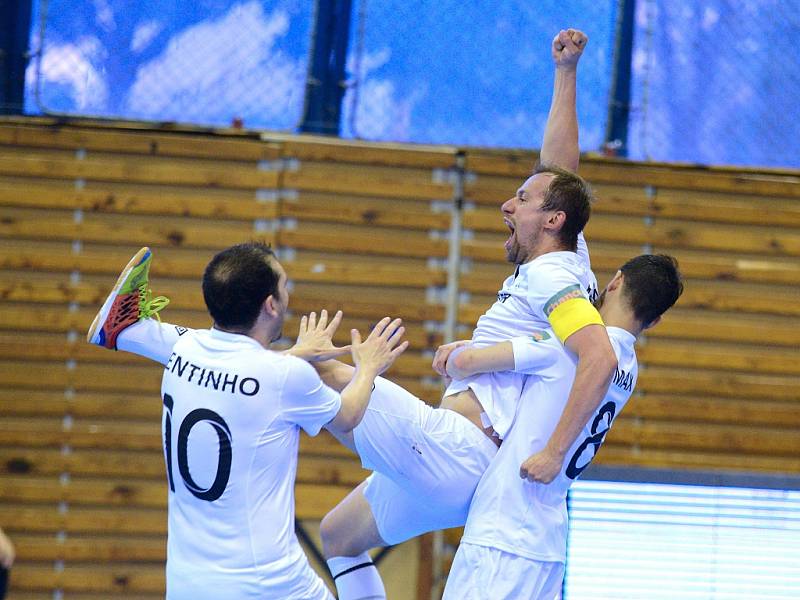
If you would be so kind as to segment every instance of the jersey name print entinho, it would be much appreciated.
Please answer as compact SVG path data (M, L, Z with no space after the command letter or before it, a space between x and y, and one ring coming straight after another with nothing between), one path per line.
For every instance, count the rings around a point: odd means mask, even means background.
M192 600L279 597L284 598L307 597L309 588L321 585L311 569L294 533L294 491L300 428L313 436L339 412L341 396L323 384L312 367L298 358L266 350L253 338L212 329L184 335L175 345L164 371L162 383L163 414L162 427L168 487L168 527L167 598Z
M547 312L549 301L566 290L577 292L592 302L597 295L597 281L591 269L586 244L582 232L578 238L578 252L564 251L547 253L518 267L515 273L506 279L495 303L480 317L473 333L472 342L477 346L483 346L525 335L551 327ZM506 371L475 375L463 380L454 380L446 391L445 396L470 388L475 393L496 433L502 438L510 426L519 396L525 381L525 375L518 373Z
M522 393L513 423L494 459L481 479L472 500L463 538L464 542L496 548L533 560L565 562L568 529L565 499L570 486L594 458L614 420L628 401L636 384L638 369L634 347L635 337L626 330L607 326L607 332L619 363L606 395L567 453L561 471L551 483L546 485L528 482L519 477L520 466L527 458L543 449L555 429L566 405L575 375L576 359L566 351L550 330L546 330L547 335L530 338L524 363L518 363L515 367L530 374Z

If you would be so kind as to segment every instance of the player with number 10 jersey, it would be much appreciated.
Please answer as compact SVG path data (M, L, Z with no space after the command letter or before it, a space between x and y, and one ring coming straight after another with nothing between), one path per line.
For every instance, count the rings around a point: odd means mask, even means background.
M213 329L196 331L179 339L165 368L162 384L164 406L162 423L169 490L169 525L167 575L169 600L209 598L226 599L263 598L264 589L280 590L283 598L297 597L332 598L320 579L314 574L294 534L294 489L300 428L313 436L336 415L341 403L340 395L321 383L313 368L303 360L264 349L254 338Z

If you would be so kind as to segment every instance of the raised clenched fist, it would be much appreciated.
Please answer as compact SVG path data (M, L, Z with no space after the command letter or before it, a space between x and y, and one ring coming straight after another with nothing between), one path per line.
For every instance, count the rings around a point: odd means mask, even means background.
M552 45L552 56L558 68L575 68L580 57L588 41L588 37L583 32L573 29L562 30L554 37Z

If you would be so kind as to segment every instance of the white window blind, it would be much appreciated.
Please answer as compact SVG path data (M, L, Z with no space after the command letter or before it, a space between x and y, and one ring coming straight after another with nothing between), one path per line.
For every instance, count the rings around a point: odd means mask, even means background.
M800 599L800 491L768 489L596 481L576 481L570 492L570 532L563 600L602 599L687 599L722 600Z

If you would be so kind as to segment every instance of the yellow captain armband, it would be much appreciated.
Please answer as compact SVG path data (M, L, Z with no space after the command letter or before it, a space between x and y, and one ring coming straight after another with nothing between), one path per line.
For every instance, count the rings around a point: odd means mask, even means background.
M595 307L583 296L579 284L566 288L551 298L545 305L545 313L556 335L562 343L574 333L588 325L595 324L604 325L601 316Z

